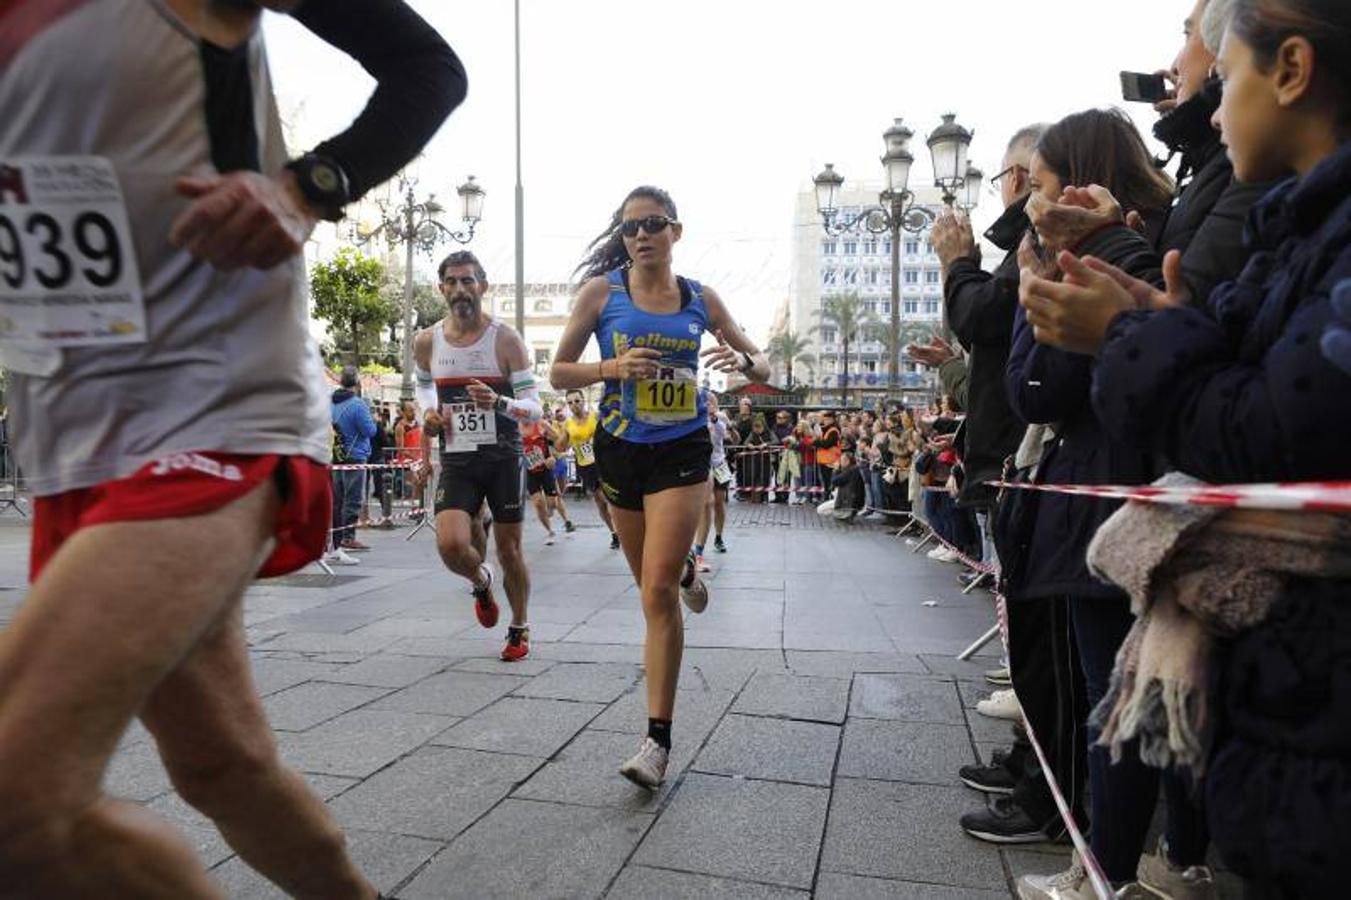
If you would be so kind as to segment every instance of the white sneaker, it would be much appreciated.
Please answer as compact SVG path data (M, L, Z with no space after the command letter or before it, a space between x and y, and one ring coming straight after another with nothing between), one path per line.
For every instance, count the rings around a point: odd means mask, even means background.
M687 586L683 577L680 587L680 598L692 613L701 613L706 609L709 598L709 593L707 587L695 571ZM687 558L685 575L691 574L689 570L695 567L694 557Z
M1180 869L1172 865L1165 852L1164 839L1160 836L1155 852L1143 854L1137 867L1137 877L1139 885L1158 897L1165 897L1174 900L1217 900L1218 894L1212 871L1202 864Z
M360 560L340 548L328 554L324 557L325 562L330 565L347 566L355 566L360 564Z
M931 559L942 562L954 562L957 558L956 554L945 546L939 545L928 552L926 555Z
M639 786L649 789L656 789L664 780L669 758L669 752L650 737L644 737L638 752L621 766L619 770L620 774Z
M1015 693L1012 689L994 691L989 698L979 701L976 708L979 713L989 717L1019 721L1022 717L1021 708Z
M1097 896L1085 870L1081 864L1076 851L1072 857L1070 867L1065 871L1048 876L1040 875L1024 875L1019 878L1016 885L1017 896L1022 900L1097 900Z
M553 531L549 531L546 538L544 542L546 546L553 546L556 542L556 536Z

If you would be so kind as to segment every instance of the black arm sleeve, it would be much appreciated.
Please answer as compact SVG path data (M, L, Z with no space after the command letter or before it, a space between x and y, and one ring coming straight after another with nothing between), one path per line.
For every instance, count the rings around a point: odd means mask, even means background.
M358 199L373 187L387 180L421 151L452 111L465 99L468 78L459 59L438 33L402 0L307 0L292 15L315 35L354 58L378 83L362 112L347 130L317 146L314 151L335 158L348 176L352 201Z

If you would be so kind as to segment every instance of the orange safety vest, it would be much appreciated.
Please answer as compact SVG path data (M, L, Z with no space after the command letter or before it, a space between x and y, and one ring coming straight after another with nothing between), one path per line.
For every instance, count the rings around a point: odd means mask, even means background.
M816 448L816 462L820 465L833 467L838 465L841 454L841 449L838 442L840 435L839 428L831 426L823 435L823 439L834 431L837 443L832 447L823 447L818 444Z

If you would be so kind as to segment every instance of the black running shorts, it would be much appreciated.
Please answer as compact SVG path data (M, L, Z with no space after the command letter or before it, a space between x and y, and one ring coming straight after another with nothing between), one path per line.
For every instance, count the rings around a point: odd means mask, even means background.
M526 474L526 486L527 492L531 497L542 490L549 498L558 496L557 480L554 475L553 467L542 470L528 470Z
M595 447L602 491L609 502L622 509L643 510L643 496L678 487L704 483L709 479L712 444L706 428L700 428L688 435L671 441L648 444L627 441L611 435L602 428L598 428L595 437Z
M579 479L585 493L589 495L594 493L600 489L600 481L599 466L594 463L587 466L578 466L576 470Z
M456 460L450 464L443 455L441 472L435 495L434 510L437 514L449 510L463 511L472 517L477 515L484 501L488 504L493 520L504 525L523 522L523 464L519 457L509 458Z

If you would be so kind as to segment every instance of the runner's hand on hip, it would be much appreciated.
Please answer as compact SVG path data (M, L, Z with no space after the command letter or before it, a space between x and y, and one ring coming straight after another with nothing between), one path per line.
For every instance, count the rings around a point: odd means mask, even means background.
M317 220L295 185L293 174L288 171L273 179L253 172L236 172L221 176L184 177L175 181L176 192L192 201L173 223L169 236L171 242L222 271L244 268L269 269L300 253Z
M657 367L655 362L661 358L661 352L651 348L638 347L630 349L621 355L615 358L615 371L619 380L628 381L650 378L656 374Z

